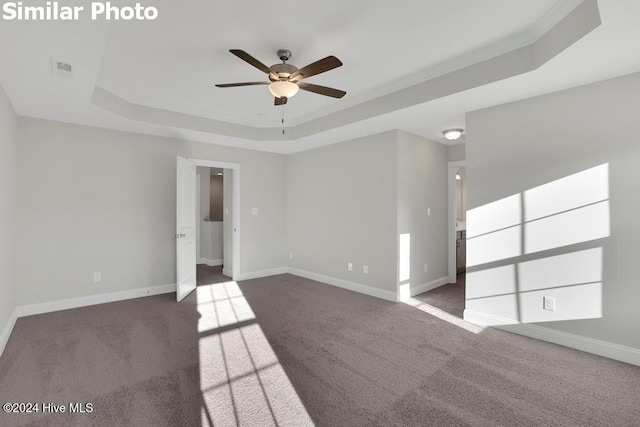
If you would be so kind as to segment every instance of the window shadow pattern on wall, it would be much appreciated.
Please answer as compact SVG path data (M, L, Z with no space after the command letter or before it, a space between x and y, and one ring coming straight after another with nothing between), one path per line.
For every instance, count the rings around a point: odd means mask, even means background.
M466 310L471 313L480 313L495 320L495 324L529 323L602 318L603 258L603 240L610 236L609 167L606 163L470 210L467 214L467 255ZM555 310L544 309L544 298L553 298Z

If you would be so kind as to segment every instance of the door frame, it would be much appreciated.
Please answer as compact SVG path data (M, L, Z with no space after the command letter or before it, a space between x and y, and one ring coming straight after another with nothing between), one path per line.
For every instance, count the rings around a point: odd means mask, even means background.
M452 161L448 163L448 203L449 207L448 212L448 279L448 283L456 283L457 279L456 256L456 181L456 168L468 166L466 160L462 160L460 161Z
M240 276L240 270L241 266L240 259L240 235L241 231L240 222L241 203L240 190L240 164L236 163L216 161L204 159L188 158L192 161L195 162L196 166L219 168L233 170L232 205L232 219L233 223L232 242L232 280L237 281ZM194 205L194 210L198 207ZM194 203L198 203L194 199Z

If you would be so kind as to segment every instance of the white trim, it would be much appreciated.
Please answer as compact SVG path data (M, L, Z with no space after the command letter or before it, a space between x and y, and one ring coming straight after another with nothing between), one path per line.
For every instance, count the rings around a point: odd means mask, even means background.
M223 259L215 259L199 258L197 263L200 264L205 264L209 266L218 266L223 265Z
M456 228L455 224L456 218L456 196L455 198L456 184L455 169L459 167L466 167L466 160L448 162L448 203L449 207L448 214L448 281L451 283L455 283L457 279L456 254Z
M231 278L232 277L233 277L232 271L230 269L226 268L223 267L222 272L223 275Z
M0 356L2 355L6 345L10 337L18 317L17 312L17 307L11 315L8 320L0 336Z
M233 226L232 249L233 256L232 259L232 279L236 281L240 279L240 273L241 269L240 260L240 249L241 217L240 170L240 163L223 162L211 160L190 158L197 166L212 167L216 168L229 169L233 170L233 201L232 216Z
M410 287L410 296L412 297L421 293L432 290L449 283L456 283L454 282L450 282L448 276L443 277L439 278L430 282L419 285L413 286Z
M640 366L640 349L630 347L556 330L551 329L535 325L517 323L512 320L486 314L467 309L464 310L464 320L480 325L487 326L492 326L502 330L515 333L536 339L572 348L605 357Z
M167 284L163 285L100 294L68 299L58 300L28 305L18 306L16 310L17 317L22 317L39 314L100 304L143 297L168 293L176 292L176 284Z
M353 282L316 273L311 272L289 267L288 270L289 274L313 280L338 287L360 293L375 297L394 302L398 302L398 295L392 291L376 288L371 286Z
M252 272L242 273L239 276L239 280L247 280L259 278L272 276L281 274L285 274L289 271L287 267L279 267L275 268L262 270Z

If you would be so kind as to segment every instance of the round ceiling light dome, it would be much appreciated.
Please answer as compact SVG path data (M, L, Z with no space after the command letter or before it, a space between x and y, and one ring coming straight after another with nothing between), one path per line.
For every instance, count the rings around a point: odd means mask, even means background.
M269 91L276 97L279 98L285 97L286 98L291 98L298 92L299 88L297 84L287 81L275 81L270 83L268 87Z
M448 140L455 140L459 139L462 135L464 131L463 129L459 128L456 128L452 129L448 129L443 131L443 133L444 137Z

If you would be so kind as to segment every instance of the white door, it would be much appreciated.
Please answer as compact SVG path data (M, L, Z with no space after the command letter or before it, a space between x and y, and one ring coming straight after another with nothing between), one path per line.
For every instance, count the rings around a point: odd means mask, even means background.
M195 162L177 156L177 221L176 225L177 281L177 302L181 301L196 288L196 173L196 167Z

